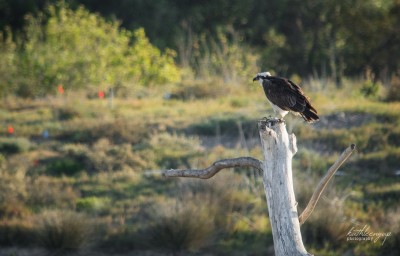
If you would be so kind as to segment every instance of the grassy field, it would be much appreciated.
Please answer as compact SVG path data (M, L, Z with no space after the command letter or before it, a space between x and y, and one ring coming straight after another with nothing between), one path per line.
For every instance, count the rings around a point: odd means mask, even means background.
M273 255L272 236L268 218L265 197L259 173L249 169L226 170L211 180L167 179L161 176L159 171L171 168L202 168L219 159L243 156L262 158L258 137L257 120L273 113L258 85L230 85L217 81L202 81L183 86L167 86L161 90L140 88L114 99L112 107L108 101L89 97L83 92L32 100L5 97L1 104L2 135L0 141L0 255L41 255L45 252L87 255L188 255ZM307 202L316 183L343 150L352 143L357 144L357 151L341 169L324 195L315 212L302 228L303 239L308 250L317 255L398 255L400 240L400 102L390 103L363 97L360 93L360 82L349 81L339 90L316 80L304 83L305 90L320 113L321 121L313 125L306 124L299 117L287 116L287 129L297 135L299 152L294 157L295 188L300 212ZM392 232L386 241L346 241L350 227L369 225L372 232ZM6 132L11 125L14 130L12 135Z

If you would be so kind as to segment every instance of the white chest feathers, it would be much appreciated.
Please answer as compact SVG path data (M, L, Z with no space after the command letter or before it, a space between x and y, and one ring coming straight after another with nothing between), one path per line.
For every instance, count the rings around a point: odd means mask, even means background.
M276 115L277 113L278 117L278 118L282 118L289 113L289 111L283 110L276 105L271 102L268 99L268 101L271 105Z

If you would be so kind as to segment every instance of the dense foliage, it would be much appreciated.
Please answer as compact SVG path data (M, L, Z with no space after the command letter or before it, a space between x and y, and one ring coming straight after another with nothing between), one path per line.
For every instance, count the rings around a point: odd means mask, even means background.
M148 85L154 83L165 83L179 81L180 74L173 58L175 53L171 50L167 50L163 53L149 42L143 29L139 28L132 33L120 27L119 23L106 21L101 16L91 13L82 7L73 10L62 4L50 5L46 10L46 14L42 13L36 16L26 15L26 24L23 35L16 35L16 42L12 42L10 32L2 38L0 53L6 57L0 60L0 75L4 79L2 85L2 93L14 92L22 96L30 96L43 95L54 92L57 85L63 85L66 89L94 86L101 89L118 85Z
M263 69L271 69L288 76L293 74L331 76L339 81L343 75L358 76L369 66L377 79L385 79L393 73L398 72L400 55L397 47L400 43L400 0L394 0L331 0L327 1L307 0L249 0L245 1L239 0L232 1L224 0L189 1L175 0L147 1L124 1L68 0L73 7L82 4L90 10L99 12L106 17L121 20L124 27L133 30L143 27L153 43L161 48L169 47L173 49L196 49L196 39L185 46L181 44L190 37L195 38L205 34L210 37L215 37L220 29L235 31L246 44L256 49L263 56L261 65ZM3 27L9 25L14 29L22 28L22 15L40 10L48 3L56 2L58 0L24 1L5 0L0 2L1 18L0 23ZM188 51L180 51L178 55L187 55Z

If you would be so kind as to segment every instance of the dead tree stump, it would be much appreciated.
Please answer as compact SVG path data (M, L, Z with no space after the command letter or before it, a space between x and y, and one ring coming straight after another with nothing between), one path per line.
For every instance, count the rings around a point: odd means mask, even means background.
M303 244L297 210L297 204L294 192L292 174L292 158L297 151L296 138L294 134L288 135L284 122L277 120L267 120L258 122L261 141L265 160L264 165L263 182L267 200L270 221L272 228L274 246L276 255L309 255L306 250Z
M267 200L270 221L272 229L275 253L278 256L310 255L306 250L303 244L300 227L310 215L315 207L324 189L337 170L348 158L355 149L354 144L347 148L322 179L317 186L308 204L299 219L293 186L292 169L292 159L297 151L296 138L294 134L288 135L285 123L277 119L265 119L259 121L258 125L264 157L264 162L251 157L242 157L217 161L207 168L195 170L190 169L184 170L168 170L163 172L164 176L169 177L187 177L207 179L212 177L223 169L235 167L252 167L263 172L263 182Z

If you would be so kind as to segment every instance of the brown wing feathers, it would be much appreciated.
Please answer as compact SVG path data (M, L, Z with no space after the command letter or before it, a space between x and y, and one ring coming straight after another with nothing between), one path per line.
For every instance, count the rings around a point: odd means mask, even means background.
M266 78L271 82L267 86L263 86L267 97L271 102L281 108L281 109L299 113L307 122L311 122L319 120L316 109L311 106L311 104L308 99L304 94L300 87L291 81L287 79L278 77L271 77Z

